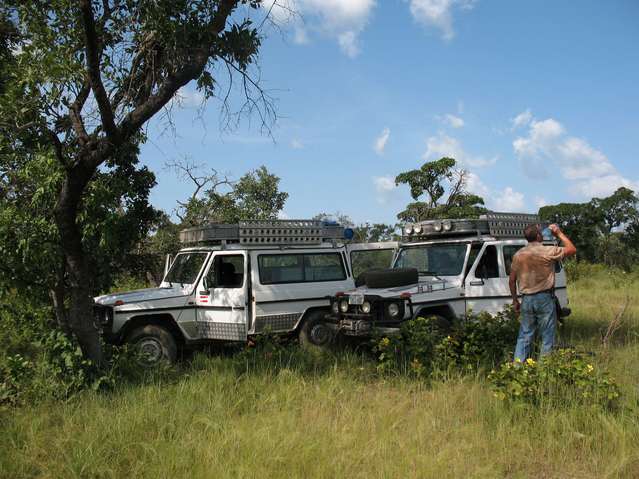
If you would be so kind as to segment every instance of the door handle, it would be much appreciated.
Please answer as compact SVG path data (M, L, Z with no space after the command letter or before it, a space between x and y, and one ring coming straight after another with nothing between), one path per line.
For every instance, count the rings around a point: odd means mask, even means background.
M210 295L210 291L208 290L202 290L204 291L199 291L198 295L199 294L201 296L208 296Z
M483 280L482 279L478 280L470 281L470 286L483 286L485 284Z

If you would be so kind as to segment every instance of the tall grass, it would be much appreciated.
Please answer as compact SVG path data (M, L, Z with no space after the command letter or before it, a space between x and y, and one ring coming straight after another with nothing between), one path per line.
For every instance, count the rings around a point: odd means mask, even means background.
M622 406L614 412L596 411L569 403L562 407L510 405L494 398L482 377L459 377L429 384L402 378L380 378L368 357L347 350L332 354L307 355L301 352L198 355L177 374L159 376L140 386L123 385L109 394L88 392L68 402L54 402L0 412L0 477L103 478L138 477L161 478L290 477L329 478L338 477L387 478L420 477L457 478L463 477L566 478L639 477L639 446L638 399L639 319L637 279L633 276L618 280L603 273L594 278L582 278L571 285L570 298L574 313L562 330L563 340L592 352L594 363L609 368L622 389ZM614 316L628 292L634 301L626 310L625 323L605 355L600 346L600 332Z

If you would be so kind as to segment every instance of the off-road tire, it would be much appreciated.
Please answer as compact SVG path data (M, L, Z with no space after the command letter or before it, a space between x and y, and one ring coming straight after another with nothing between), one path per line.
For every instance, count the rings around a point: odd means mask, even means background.
M429 318L434 327L435 331L443 336L449 334L452 330L453 325L451 321L447 318L441 315L435 314L429 314L419 314L418 316L422 317Z
M336 335L334 330L329 327L323 317L329 312L325 311L316 311L308 315L305 319L299 331L299 341L301 346L306 349L319 349L331 347L334 344Z
M160 326L154 325L146 325L135 329L127 336L126 341L134 347L139 357L138 362L142 367L152 368L157 366L163 362L174 363L177 358L177 344L175 339L171 333L166 329Z
M418 271L414 268L396 268L392 269L384 269L370 270L364 273L363 273L366 285L370 288L390 288L410 285L418 283Z

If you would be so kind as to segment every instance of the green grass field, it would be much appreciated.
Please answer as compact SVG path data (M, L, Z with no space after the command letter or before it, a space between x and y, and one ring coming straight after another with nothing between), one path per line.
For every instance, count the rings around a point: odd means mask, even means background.
M639 477L639 304L638 279L601 273L595 278L580 279L569 287L573 314L562 332L562 342L594 352L593 363L609 370L622 389L621 405L616 411L603 412L570 404L557 408L509 405L494 398L483 377L461 377L428 384L404 378L380 378L371 360L350 350L316 360L317 364L244 364L233 355L198 355L179 372L155 377L143 385L124 385L110 393L85 393L69 401L6 410L0 413L0 478L44 477L59 478L131 478L319 477L394 478L414 477L461 478L465 477L570 478ZM608 351L601 349L601 332L630 295L622 329L617 332Z

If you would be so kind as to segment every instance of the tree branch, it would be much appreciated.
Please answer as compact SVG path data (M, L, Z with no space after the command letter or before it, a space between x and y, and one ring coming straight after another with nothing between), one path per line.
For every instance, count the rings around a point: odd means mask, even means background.
M89 136L85 128L81 112L91 90L89 78L87 76L80 90L74 101L69 106L69 115L73 129L81 145L86 144L89 140Z
M156 93L152 95L145 101L127 115L121 123L122 138L127 139L133 134L165 105L170 101L178 90L192 80L197 78L201 74L209 59L211 45L196 50L192 61L168 76ZM239 0L221 0L215 15L210 24L210 34L214 39L225 29L227 20L237 4Z
M98 43L98 35L96 31L92 8L90 0L81 0L80 5L84 27L86 43L87 67L87 73L99 110L104 130L111 141L117 144L120 142L120 136L118 128L116 127L113 113L109 99L101 79L100 66L100 49Z

